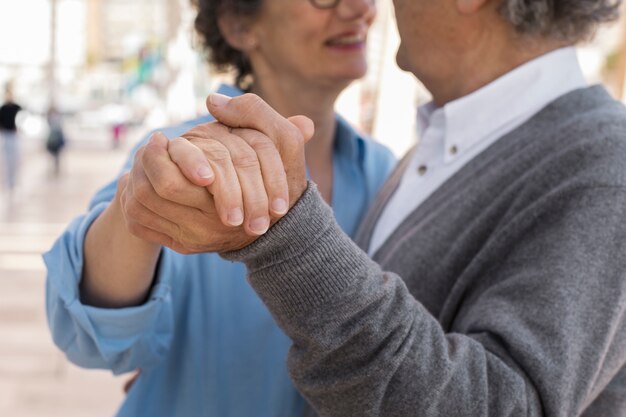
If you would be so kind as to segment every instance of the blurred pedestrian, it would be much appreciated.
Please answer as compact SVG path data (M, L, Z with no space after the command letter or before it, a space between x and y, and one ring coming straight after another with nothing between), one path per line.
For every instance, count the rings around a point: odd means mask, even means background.
M124 123L122 122L116 121L118 122L114 122L111 128L112 138L112 143L113 149L115 149L119 148L125 134L126 128Z
M18 135L16 123L17 114L23 109L14 101L12 84L8 84L5 89L5 97L4 102L0 107L0 139L4 152L4 178L5 184L10 196L12 196L16 185L19 165L19 150Z
M58 177L60 173L60 165L61 153L65 145L65 138L62 126L62 115L53 104L49 110L47 115L49 127L49 132L46 144L46 149L53 159L53 173L55 177Z

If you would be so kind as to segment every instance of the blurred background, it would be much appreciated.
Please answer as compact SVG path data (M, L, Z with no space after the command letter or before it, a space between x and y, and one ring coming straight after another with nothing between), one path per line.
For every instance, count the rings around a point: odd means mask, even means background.
M86 371L69 364L51 343L45 322L44 305L45 270L40 256L73 217L85 210L90 195L118 172L130 147L149 130L204 114L205 95L230 76L211 72L198 48L192 27L194 11L186 0L0 0L0 102L5 101L5 87L11 85L15 101L24 109L18 116L20 167L14 190L0 188L0 416L112 416L123 397L123 377L114 377L105 371ZM353 85L339 98L338 111L360 129L389 146L399 157L415 140L415 107L429 99L427 92L408 74L401 72L394 63L398 39L390 0L378 0L379 15L368 40L369 74ZM615 97L623 100L626 65L626 37L623 20L600 32L592 43L579 49L579 56L589 82L604 82ZM46 141L55 125L64 132L66 144L57 162L46 149ZM56 108L55 117L50 117L50 106Z

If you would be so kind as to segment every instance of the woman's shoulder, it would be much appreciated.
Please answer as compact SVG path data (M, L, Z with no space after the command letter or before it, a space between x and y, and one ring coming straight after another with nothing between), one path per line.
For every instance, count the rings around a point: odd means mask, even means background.
M342 116L338 115L336 117L339 129L339 133L338 137L343 140L351 141L354 148L358 150L360 158L374 158L381 161L390 161L395 164L396 159L394 155L387 146L376 140L367 134L360 131L355 128L346 120Z
M359 149L361 163L367 168L387 176L397 162L397 158L387 146L368 135L355 130L355 140L357 141Z
M200 124L211 122L215 120L212 115L206 114L201 116L173 125L165 127L160 129L154 130L148 136L157 131L162 132L167 138L172 139L178 137L190 130L194 127Z

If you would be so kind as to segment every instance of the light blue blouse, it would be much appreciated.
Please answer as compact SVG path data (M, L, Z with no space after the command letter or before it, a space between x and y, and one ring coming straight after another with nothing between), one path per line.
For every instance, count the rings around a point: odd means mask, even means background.
M83 367L111 369L115 375L141 368L142 372L119 410L118 416L187 417L293 417L301 414L304 402L289 380L285 361L290 342L274 322L268 311L246 281L244 265L226 261L215 254L181 255L166 248L162 251L155 284L147 302L141 306L117 309L103 309L81 304L78 289L83 263L83 243L87 229L114 197L117 184L115 180L95 194L87 213L75 219L44 256L47 267L46 306L48 321L54 341L73 363ZM367 206L396 163L391 153L381 145L360 136L341 119L337 117L338 127L334 145L333 206L338 222L348 235L353 235ZM212 120L210 115L162 131L170 138L178 136L197 124ZM242 92L224 85L219 92L233 96ZM130 170L132 155L122 171Z

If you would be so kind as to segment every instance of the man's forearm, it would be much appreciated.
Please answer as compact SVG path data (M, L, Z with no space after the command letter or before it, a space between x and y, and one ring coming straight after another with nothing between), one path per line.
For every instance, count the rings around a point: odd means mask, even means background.
M435 318L417 302L397 275L386 273L349 239L334 223L330 209L324 206L318 193L309 188L289 214L266 235L242 251L224 254L228 259L244 261L250 271L249 281L293 343L288 362L291 375L297 387L322 416L446 415L451 416L467 415L467 411L472 406L471 415L486 417L517 414L525 407L532 408L531 416L539 407L535 391L520 374L471 338L464 335L447 336Z

